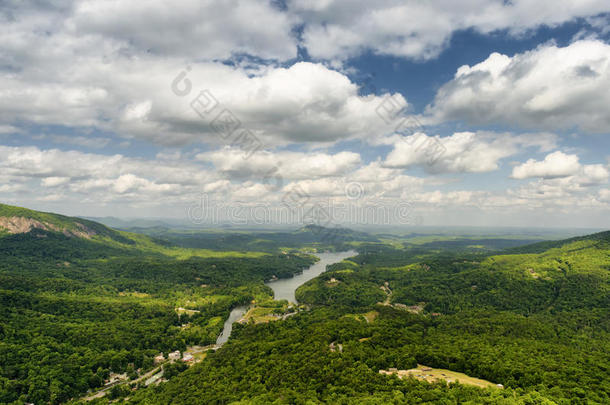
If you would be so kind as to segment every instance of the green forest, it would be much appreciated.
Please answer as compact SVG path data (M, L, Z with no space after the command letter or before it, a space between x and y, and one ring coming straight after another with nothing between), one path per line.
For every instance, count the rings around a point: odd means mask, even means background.
M139 235L116 231L88 221L0 205L0 216L13 218L17 215L44 223L47 229L35 228L26 233L10 234L5 232L0 238L0 403L63 403L101 386L110 373L133 373L139 369L143 372L153 368L153 359L158 353L184 349L189 345L206 345L214 343L231 308L261 297L270 298L273 292L262 283L272 277L289 277L315 262L315 257L304 254L246 254L228 251L219 253L202 250L189 250ZM80 229L80 224L86 226L92 235L88 238L75 236L65 230ZM180 307L196 311L180 315L175 309ZM180 327L185 323L190 324L188 330Z
M322 229L310 226L293 232L225 234L221 231L198 233L155 231L139 234L111 229L94 222L0 205L0 218L25 218L31 229L0 232L0 403L13 404L109 403L158 404L610 404L610 232L557 241L538 242L506 236L478 238L430 238L414 243L415 235L373 235L343 229L329 240ZM268 308L280 315L286 310L286 302L271 301L274 293L265 281L291 277L316 262L315 251L356 250L354 256L327 267L326 272L297 288L298 310L276 321L234 323L230 341L221 347L213 346L231 309L241 306ZM433 381L382 374L380 370L409 370L419 366L461 373L490 382L490 387L482 388L457 381ZM155 365L155 356L194 346L207 348L192 366L178 361ZM127 380L88 402L83 399L105 386L114 375L126 373ZM163 382L145 385L142 378L163 368Z
M376 250L370 245L360 248L360 255L328 268L328 272L299 288L296 298L312 306L312 311L282 322L240 328L229 345L168 383L152 389L138 391L129 403L196 404L202 397L211 403L409 403L572 404L609 403L610 397L610 331L609 303L610 236L609 232L557 244L541 253L480 255L465 253L411 255L408 250L382 246ZM435 384L380 375L377 370L393 368L409 369L419 364L458 371L503 385L504 389L480 389L458 384ZM344 347L341 353L333 352L329 346L338 341ZM379 287L387 283L389 295Z

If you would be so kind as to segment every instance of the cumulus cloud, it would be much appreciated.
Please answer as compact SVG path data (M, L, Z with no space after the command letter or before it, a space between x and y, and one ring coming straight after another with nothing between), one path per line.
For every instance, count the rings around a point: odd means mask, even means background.
M131 158L120 155L105 155L53 149L40 149L36 147L12 147L0 146L0 168L6 177L2 182L8 185L15 184L35 184L39 182L43 189L52 188L61 188L68 193L84 194L91 198L98 197L104 200L112 200L126 195L142 201L162 195L170 195L181 192L187 195L197 192L200 186L215 178L214 174L207 171L200 165L190 162L160 164L156 161ZM37 192L37 188L33 186L32 193Z
M242 121L243 125L270 142L281 140L292 142L332 142L337 140L387 132L389 128L377 115L376 109L387 94L380 96L358 96L358 87L345 76L320 64L302 62L295 64L288 68L275 68L267 70L262 74L250 78L241 72L224 81L223 86L218 86L218 82L210 83L202 77L201 85L211 89L218 100L238 118ZM395 95L403 100L401 95Z
M150 56L134 59L119 57L105 62L93 54L82 64L70 68L75 75L65 77L50 70L48 75L38 77L33 66L26 66L18 77L11 73L0 73L0 84L4 90L0 95L0 120L11 123L28 122L40 125L60 125L84 128L92 127L114 132L123 137L134 137L165 145L183 145L194 142L225 144L233 142L234 138L214 130L213 122L223 110L241 124L240 128L249 131L267 145L306 142L332 143L338 140L387 133L391 128L375 113L384 96L358 96L358 86L341 73L316 63L298 63L286 68L267 67L252 71L211 62L194 63L184 80L176 80L177 86L191 85L187 94L181 97L172 92L172 84L185 66L177 61L158 60ZM217 107L205 114L198 113L193 106L201 103L204 89ZM395 95L405 103L403 96Z
M450 190L445 173L483 173L497 170L506 158L533 150L548 153L557 149L558 138L550 133L514 134L459 132L443 137L420 133L404 138L377 114L379 105L390 96L402 107L409 106L404 96L396 93L361 96L357 84L349 79L346 58L366 52L418 59L434 58L446 45L454 31L472 28L483 33L506 29L516 35L544 24L554 26L579 17L589 17L609 8L607 2L495 1L474 0L466 3L403 1L290 1L285 4L263 0L198 1L186 0L169 5L164 1L71 0L52 2L9 2L0 6L0 137L15 146L31 141L50 142L57 147L0 146L0 198L23 206L25 201L96 206L108 204L110 212L133 203L135 215L142 215L142 207L162 207L150 215L165 213L163 207L189 205L204 192L224 202L280 202L284 193L296 186L316 198L345 200L347 186L361 191L364 198L388 199L390 205L410 201L423 206L508 207L521 204L542 207L562 195L561 204L576 204L583 199L601 204L609 199L605 191L594 188L608 182L608 166L584 163L556 178L547 161L528 161L516 169L515 177L536 179L506 195L473 190ZM593 132L608 127L608 46L596 40L582 40L562 49L550 44L513 57L494 54L478 65L461 67L453 81L443 86L428 111L427 120L464 119L479 123L511 123L534 128L563 128L577 126ZM260 149L245 160L242 146L212 123L222 110L242 125L232 135L248 133L261 142ZM154 144L112 155L100 153L118 145L140 145L140 139ZM305 48L316 62L294 62L298 45ZM338 148L355 144L358 139L373 147L360 153ZM429 174L425 177L408 176L404 170L418 167ZM210 102L216 109L194 111L194 102ZM592 27L603 31L601 17L587 18ZM151 158L129 157L154 155L156 146L168 147ZM65 149L97 149L97 154ZM274 187L278 175L283 179L282 187ZM391 147L385 160L377 155ZM441 144L441 151L428 149Z
M577 176L578 182L583 185L587 186L607 183L610 175L610 171L604 165L598 164L592 165L585 165L581 168L581 172Z
M582 186L590 186L602 184L607 182L610 175L608 168L601 164L583 165L579 162L579 156L572 154L566 154L560 151L557 151L546 156L543 161L538 161L531 159L520 165L514 167L511 177L516 179L541 178L542 180L539 184L541 189L558 188L578 189Z
M108 203L126 201L146 204L176 202L188 203L195 201L202 192L227 204L237 201L279 202L287 191L298 186L311 197L328 198L337 197L346 199L346 186L352 182L358 182L369 196L378 195L399 195L406 190L419 189L425 183L423 179L404 175L398 170L383 168L376 162L362 166L359 154L344 151L333 154L317 152L310 155L299 152L265 152L245 160L232 149L199 154L195 157L168 155L162 159L142 159L123 156L30 147L16 147L0 146L0 181L3 197L19 191L42 202L45 195L62 195L67 199L81 199ZM273 173L282 176L283 180L279 185L265 179L268 163L277 164L278 171Z
M80 1L29 7L27 3L11 4L10 11L1 17L0 52L5 62L0 74L0 120L6 133L20 123L96 128L165 145L185 145L193 142L226 143L209 125L218 112L203 119L189 107L200 90L209 89L218 102L266 145L306 142L335 142L343 139L373 137L387 134L392 128L378 117L375 110L386 95L359 97L358 86L345 75L320 63L297 63L285 67L257 63L229 65L218 62L234 54L248 53L259 58L291 59L297 46L290 33L297 24L304 24L303 39L314 55L326 53L315 47L330 47L329 58L334 60L343 53L359 52L368 47L397 55L432 55L454 29L475 26L484 32L516 25L518 30L537 26L542 20L554 25L575 17L592 15L603 6L595 2L576 6L567 1L564 7L541 7L546 13L531 13L532 4L475 1L467 6L416 2L364 2L356 7L342 2L290 2L284 12L265 1L198 2L186 1L169 7L162 1L147 2L146 7L131 1ZM567 120L564 105L555 107L544 104L556 93L545 95L551 79L568 89L571 80L581 80L584 85L571 88L573 104L582 107L572 115L594 127L607 123L604 97L591 97L595 89L602 89L607 76L606 46L585 41L588 50L559 55L549 63L558 72L555 76L540 72L541 84L522 83L529 95L540 94L530 107L536 111L553 114L549 122ZM508 57L496 56L474 68L462 67L456 79L468 82L489 70L496 76L509 75L498 100L515 98L510 78L526 71L542 50L512 58L516 69L506 67ZM456 103L449 84L442 89L435 105L439 115L451 118L460 115L460 108L476 110L481 94L473 95L463 103ZM172 80L187 66L191 93L181 98L171 91ZM500 106L497 111L519 118L522 114ZM485 112L470 114L491 121L496 115ZM480 105L493 110L496 100L484 100ZM536 115L530 121L541 122Z
M9 13L0 15L0 52L3 62L0 72L0 132L9 134L18 124L55 125L85 129L94 128L165 145L183 145L200 141L217 144L231 142L212 129L211 122L225 108L245 128L268 145L296 142L334 142L341 139L384 133L388 128L374 111L386 95L362 97L358 95L358 86L345 75L320 63L297 63L284 67L268 62L226 64L221 62L233 54L249 53L257 58L290 59L296 55L295 39L290 35L295 18L265 1L188 1L170 6L161 1L147 2L145 7L136 1L84 1L50 4L45 7L29 7L24 3L12 5ZM203 118L190 105L205 88L218 103L218 108ZM172 83L189 90L179 96L172 91ZM189 74L183 80L173 81L182 70Z
M295 21L293 17L272 6L271 2L263 0L235 1L205 1L185 0L171 3L161 0L154 0L145 2L110 0L88 0L77 2L73 14L66 24L76 32L98 34L115 39L125 46L163 55L175 55L195 59L227 59L235 55L248 54L259 57L285 60L296 57L296 40L290 32Z
M605 199L604 189L596 191L600 186L607 185L610 174L607 168L600 164L588 165L582 165L575 167L564 166L560 163L553 163L553 159L545 159L546 162L552 162L547 166L542 165L535 169L540 177L516 188L507 190L506 196L507 200L515 200L530 209L542 209L546 211L554 207L569 207L582 208L587 207L608 209L608 203ZM555 176L563 171L564 174L571 171L571 175L559 177ZM573 162L575 159L567 159ZM548 177L542 177L545 173Z
M405 198L410 199L410 194L426 185L434 185L441 184L433 179L427 179L420 177L406 175L403 170L384 167L379 159L361 167L351 173L347 176L346 181L350 183L356 183L362 185L362 195L369 197L388 197Z
M415 193L413 196L413 201L423 204L429 204L447 206L484 205L484 201L489 195L489 193L482 191L469 191L463 190L443 192L439 190Z
M557 151L546 156L543 161L538 161L531 159L524 163L514 168L511 176L516 179L522 179L534 177L539 177L547 179L553 178L566 177L576 174L579 170L581 166L577 155L570 155Z
M472 0L467 2L402 0L386 0L373 2L364 0L346 2L338 0L294 0L289 3L289 10L299 16L305 23L303 36L304 44L313 57L327 59L346 58L360 54L364 50L370 50L375 53L420 59L435 57L446 47L453 32L458 30L473 29L482 33L489 33L499 30L508 30L509 34L520 35L539 26L556 26L576 18L594 16L605 11L610 11L610 7L606 1L600 0L577 2L566 0L523 0L510 2L498 0Z
M217 170L233 178L243 179L252 177L262 179L271 179L279 176L285 179L298 179L337 176L345 175L361 164L361 159L358 153L344 151L334 154L330 154L319 152L297 152L285 151L281 152L261 151L245 160L242 150L228 147L211 152L201 153L196 156L198 160L212 163Z
M610 203L610 189L602 189L601 191L600 189L598 195L600 200L607 203Z
M23 30L27 37L39 37L63 31L73 39L104 39L106 44L130 55L146 53L195 60L226 59L244 54L266 59L288 60L296 56L298 45L304 46L313 57L332 60L354 56L368 50L378 53L419 59L434 57L446 46L453 32L470 28L485 34L506 29L510 34L519 35L543 25L554 26L579 18L589 18L592 27L597 26L592 17L610 10L607 2L600 0L577 2L566 0L524 0L509 2L498 0L471 0L467 2L400 0L365 1L357 0L348 2L336 0L291 0L283 8L268 0L203 0L183 0L170 3L160 0L152 0L145 3L131 0L75 0L69 1L40 3L14 2L7 9L7 22L18 20L46 30ZM303 27L302 41L297 40L294 30ZM13 45L23 40L13 36Z
M183 0L169 3L161 0L152 0L145 3L131 0L71 0L58 2L14 2L2 13L6 18L5 33L10 34L12 28L36 25L44 30L30 29L22 39L11 35L15 42L37 37L43 40L45 36L68 35L73 40L103 39L127 54L148 53L192 59L226 59L239 54L247 54L259 57L285 60L295 57L297 43L291 31L296 22L294 17L281 11L266 0L234 1L208 0L201 1ZM54 54L56 49L46 49Z
M537 147L542 150L547 150L555 144L556 137L551 134L512 135L508 134L461 132L445 137L431 136L421 133L405 137L389 137L393 142L393 148L384 161L385 166L393 168L407 168L415 166L419 166L431 173L480 173L493 171L498 169L500 160L515 154L528 147Z
M66 184L70 181L70 177L46 177L42 179L41 183L43 187L55 187Z
M484 61L473 66L463 66L458 69L453 80L442 86L436 95L434 103L426 109L439 120L465 120L473 124L503 123L529 128L553 130L569 130L576 127L589 132L605 132L610 125L610 111L607 107L610 101L610 45L598 40L581 40L564 47L548 44L540 46L534 50L512 56L493 53Z

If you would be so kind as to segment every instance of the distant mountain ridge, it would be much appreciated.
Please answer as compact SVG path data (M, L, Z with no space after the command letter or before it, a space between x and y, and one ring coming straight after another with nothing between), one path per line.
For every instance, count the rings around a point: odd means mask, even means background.
M310 233L312 235L319 236L323 239L326 238L341 241L360 241L379 242L378 238L368 233L360 231L356 231L349 228L337 227L326 227L312 224L308 224L299 229L292 234Z
M570 243L589 240L604 242L610 242L610 230L596 233L555 241L544 241L513 248L506 249L504 253L541 253L554 248L559 248Z
M163 220L147 219L125 219L114 217L86 217L86 219L103 224L109 227L125 230L155 228L164 228L169 229L175 226L172 224Z

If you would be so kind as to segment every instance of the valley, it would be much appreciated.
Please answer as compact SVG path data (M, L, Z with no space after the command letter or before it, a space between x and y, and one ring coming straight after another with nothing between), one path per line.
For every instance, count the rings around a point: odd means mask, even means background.
M0 0L0 405L610 405L610 0L380 0L122 0Z
M518 244L512 235L480 239L465 235L460 243L444 244L442 234L435 243L413 239L412 235L370 235L343 229L335 240L323 240L320 227L304 227L291 233L239 234L242 241L253 238L266 247L261 250L239 250L234 241L205 243L195 235L195 244L138 233L114 230L94 222L0 205L0 215L8 225L0 237L0 317L0 402L9 404L36 403L142 404L249 403L411 403L576 404L607 403L610 395L607 375L610 369L610 233L604 232L569 239L532 243L525 237Z

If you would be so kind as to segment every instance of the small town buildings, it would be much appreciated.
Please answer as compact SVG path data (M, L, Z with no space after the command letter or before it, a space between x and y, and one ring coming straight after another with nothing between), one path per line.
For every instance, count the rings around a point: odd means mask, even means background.
M172 352L168 354L168 359L171 361L175 361L180 359L181 358L181 354L179 350Z
M160 371L160 372L152 376L145 381L145 386L148 386L152 384L157 384L159 383L161 378L163 375L163 370Z
M128 379L127 375L126 373L120 374L111 372L109 376L107 381L105 382L104 386L111 386L115 384Z
M161 353L154 357L154 364L159 364L165 361L165 358L163 353Z

